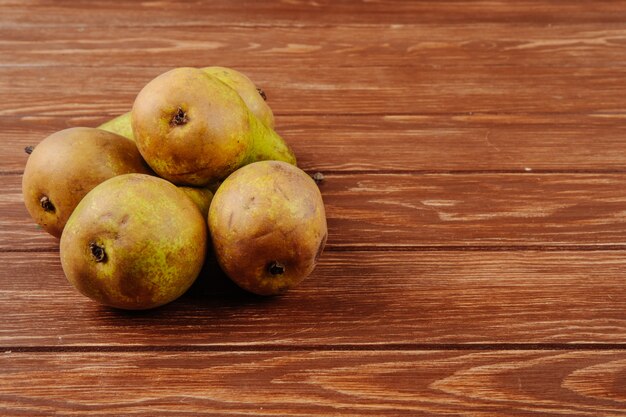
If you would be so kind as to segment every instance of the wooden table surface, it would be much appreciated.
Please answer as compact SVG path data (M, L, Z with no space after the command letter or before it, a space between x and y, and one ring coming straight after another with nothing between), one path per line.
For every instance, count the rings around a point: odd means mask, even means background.
M161 1L123 2L0 0L0 415L217 416L626 416L626 1L377 1L189 2ZM68 284L60 266L57 241L36 227L23 206L21 176L27 157L22 149L65 127L97 125L129 109L138 91L153 77L175 66L231 66L247 74L265 90L276 115L277 131L291 144L304 171L326 175L321 187L327 210L329 230L328 247L312 277L283 297L263 298L248 295L208 267L185 297L154 311L130 313L102 307L77 294Z

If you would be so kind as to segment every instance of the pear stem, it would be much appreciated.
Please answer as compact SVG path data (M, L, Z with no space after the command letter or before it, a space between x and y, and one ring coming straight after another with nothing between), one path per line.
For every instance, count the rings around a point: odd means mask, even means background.
M34 148L34 146L26 146L24 149L24 150L27 154L31 154L33 152Z
M257 91L261 97L262 97L264 101L267 101L267 96L265 92L261 88L257 88Z

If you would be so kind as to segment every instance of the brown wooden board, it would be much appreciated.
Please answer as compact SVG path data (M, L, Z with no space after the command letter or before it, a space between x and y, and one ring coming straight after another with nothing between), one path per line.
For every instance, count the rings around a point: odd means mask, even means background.
M581 248L598 246L623 248L626 244L626 198L623 191L626 186L626 175L622 174L455 174L328 174L320 187L325 203L329 229L328 249L370 248L392 249L503 247L535 248L566 247ZM57 241L38 228L26 212L21 193L21 175L1 175L0 180L0 208L4 215L1 225L0 250L48 250L58 247Z
M273 110L278 114L309 114L326 115L349 114L382 115L397 114L422 115L470 115L482 113L530 113L623 114L626 103L626 67L560 67L525 67L511 66L480 68L459 66L445 69L421 67L373 67L365 71L356 71L352 68L299 66L280 69L257 67L245 72L267 92ZM112 117L129 110L137 94L150 80L172 67L141 67L109 66L96 68L79 66L55 67L11 67L0 67L0 89L3 93L3 99L0 103L0 116Z
M244 4L227 0L204 2L180 2L172 0L139 3L130 2L124 3L116 2L95 4L88 0L39 1L33 0L1 0L0 5L3 9L0 24L7 26L26 25L65 27L69 25L80 26L154 26L174 24L185 26L202 24L224 26L240 26L253 25L261 27L323 25L415 23L437 23L506 22L512 25L528 22L549 24L562 22L567 23L590 22L594 23L623 22L626 17L625 2L606 0L594 1L592 8L586 0L563 0L556 2L547 2L539 0L507 1L410 1L398 0L337 2L330 0L273 2L269 1L251 1Z
M461 345L544 344L561 346L602 343L626 347L626 296L626 259L622 251L560 252L521 251L351 252L330 252L324 254L317 269L301 286L280 297L266 298L249 295L240 290L219 272L214 264L209 262L194 287L180 300L155 311L128 313L101 306L77 293L65 279L57 253L0 253L0 263L4 266L0 278L0 347L39 346L116 346L120 348L136 346L213 346L217 348L267 346L332 348L340 346L418 346Z
M626 1L403 1L197 1L93 2L85 0L0 0L0 318L0 415L283 416L626 416L626 271L626 64ZM59 260L58 241L37 228L27 214L21 196L21 175L27 158L22 149L67 126L93 126L129 110L138 91L152 78L174 66L230 66L240 69L265 90L276 116L277 130L293 146L302 169L326 175L320 186L328 212L329 242L314 275L282 297L259 298L241 291L209 261L195 285L181 299L154 311L128 313L101 306L76 293L66 281Z
M281 352L165 352L125 353L118 352L36 353L6 352L0 355L0 398L6 415L95 414L101 415L182 416L254 416L413 416L417 415L491 417L510 416L625 416L626 395L623 382L626 375L626 351L531 351L389 351L329 352L307 351Z
M512 31L510 24L435 24L427 22L420 24L380 25L375 27L329 26L311 30L307 27L291 26L263 30L255 26L234 27L227 30L214 26L164 26L159 28L136 26L116 28L116 39L108 39L110 26L70 26L61 31L55 26L21 26L0 28L0 61L3 66L89 66L98 67L116 65L151 67L205 66L219 65L254 71L258 66L274 68L275 72L282 73L286 67L307 65L363 68L386 65L445 68L449 66L475 67L514 66L548 66L565 67L599 65L610 67L625 65L626 31L622 22L607 25L600 28L591 24L529 24L516 26Z
M298 166L310 172L429 172L433 173L503 171L528 173L555 172L626 172L626 115L505 115L414 116L310 115L277 116L277 130L290 145L298 157ZM4 145L0 149L0 173L22 173L27 159L24 148L38 143L56 131L75 126L95 127L108 119L102 116L50 117L8 117L0 117L0 139Z

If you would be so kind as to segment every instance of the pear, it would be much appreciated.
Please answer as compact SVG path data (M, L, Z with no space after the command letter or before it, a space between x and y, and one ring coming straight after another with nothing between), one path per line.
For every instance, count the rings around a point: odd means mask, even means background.
M116 134L93 128L77 127L56 132L45 139L34 148L27 161L23 177L22 188L26 208L33 219L46 231L56 237L60 237L67 220L80 200L97 185L110 178L127 173L152 173L132 141Z
M233 89L238 93L252 113L263 123L270 128L274 128L275 122L273 112L266 102L266 94L259 88L245 75L233 69L225 67L214 66L203 68L202 70L218 79ZM130 111L102 124L98 128L113 132L134 140L131 124Z
M207 238L206 221L190 198L173 184L157 177L140 174L126 174L107 180L90 191L79 204L69 219L61 238L60 249L62 266L68 280L80 292L88 297L105 305L123 309L147 309L160 306L176 299L188 289L199 274L205 258Z
M299 283L312 272L324 248L327 237L327 227L323 202L319 189L313 180L298 168L286 163L277 161L263 161L250 164L236 171L224 181L215 194L209 212L209 228L216 258L223 271L239 286L251 292L262 295L280 294Z
M131 123L130 112L128 112L112 119L98 126L99 129L105 130L125 137L130 139L134 141Z
M207 219L210 206L213 196L213 192L208 188L204 188L184 186L177 187L184 192L196 205L202 214L204 219Z
M295 164L295 156L279 135L259 121L249 110L239 95L224 83L196 68L177 68L159 76L147 84L138 94L132 108L131 123L137 147L148 164L159 176L179 185L203 186L223 179L239 167L258 160L275 159Z
M247 76L240 72L230 68L217 66L203 68L202 70L218 79L233 89L238 93L252 113L264 124L268 127L274 128L275 122L273 112L266 102L267 97L264 91L256 86Z

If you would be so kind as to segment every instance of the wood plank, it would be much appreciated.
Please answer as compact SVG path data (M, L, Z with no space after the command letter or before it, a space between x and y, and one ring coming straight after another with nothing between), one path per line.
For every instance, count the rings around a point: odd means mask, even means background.
M331 0L305 1L284 1L279 5L271 1L255 1L242 4L224 0L207 3L166 0L156 2L94 3L88 0L72 1L1 0L0 26L26 25L66 27L70 25L79 26L148 26L177 24L182 26L197 25L256 25L260 26L350 24L507 22L511 24L531 22L536 23L623 22L626 18L626 4L622 1L601 0L593 2L593 8L585 0L562 0L554 3L539 0L505 1L443 1L437 2L392 0L335 2Z
M284 115L277 118L277 131L289 142L297 156L299 167L311 172L320 171L342 172L367 171L404 172L411 169L428 172L506 171L529 172L576 171L613 172L626 170L626 151L623 139L626 135L625 116L581 115L505 115L425 116L372 116L352 115L340 116ZM108 119L101 117L0 117L0 162L0 173L22 173L27 157L23 150L27 145L35 145L53 132L73 126L96 126Z
M623 22L600 27L596 24L572 25L521 25L512 30L510 24L435 24L381 25L375 28L359 26L328 26L311 30L307 27L281 27L265 30L250 26L230 28L211 26L194 27L167 26L157 29L139 26L123 27L111 32L110 27L68 27L61 31L57 27L39 26L0 27L0 61L2 66L16 65L25 66L64 66L85 65L97 67L110 66L197 66L220 65L240 68L272 67L279 71L286 67L298 66L363 67L386 65L445 67L450 66L474 67L513 66L549 66L566 67L591 65L609 67L626 65L624 50L626 35Z
M57 253L0 253L0 341L5 348L67 346L205 346L220 349L231 347L258 348L393 346L423 346L528 343L554 345L600 343L626 345L626 299L623 295L626 282L626 258L623 251L559 252L482 251L394 252L325 252L313 275L282 297L264 298L245 294L220 273L214 263L208 262L201 276L188 293L175 302L156 310L145 312L125 312L103 307L80 295L66 282Z
M321 186L328 220L329 236L328 249L372 248L382 250L391 248L424 249L457 247L462 248L482 247L489 248L514 247L520 249L563 247L590 249L601 247L624 247L626 232L626 199L622 191L626 186L626 175L622 174L409 174L329 174ZM58 242L36 227L25 210L21 194L21 176L3 174L0 178L0 209L4 215L1 221L0 250L56 250Z
M502 174L426 175L375 174L329 176L322 190L327 210L329 225L329 243L331 247L404 246L422 247L435 246L512 246L531 247L535 246L620 245L625 244L626 226L625 217L626 201L621 191L626 185L626 176L620 174L586 175L559 174L539 175Z
M476 351L409 351L389 352L374 351L370 352L252 352L66 353L6 353L0 356L0 399L5 415L46 415L53 413L76 415L95 412L99 415L168 416L246 416L253 415L276 416L413 416L417 415L490 417L507 416L625 416L626 396L623 382L626 377L626 353L622 351L599 352L547 351L480 352Z
M622 82L626 74L625 67L605 68L506 67L474 68L452 67L445 69L422 67L372 67L365 71L356 71L351 68L323 68L297 65L280 69L270 68L256 68L246 71L269 95L272 107L277 114L314 114L323 115L346 114L401 114L424 115L432 114L519 113L623 113L626 106L626 84ZM3 99L0 103L0 116L96 116L101 117L114 116L129 110L139 90L154 77L171 68L167 67L150 67L144 68L115 66L102 68L84 67L0 67L0 89L3 93Z

